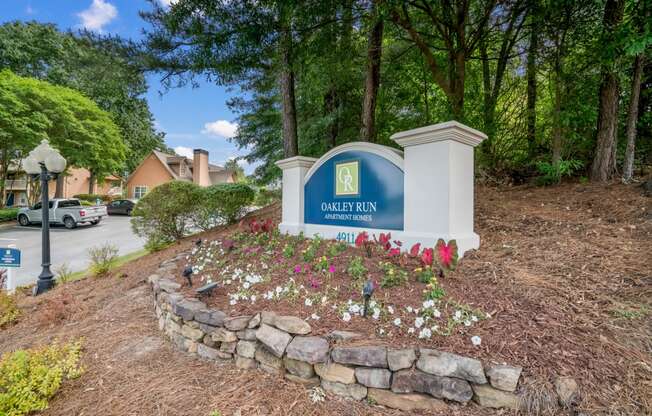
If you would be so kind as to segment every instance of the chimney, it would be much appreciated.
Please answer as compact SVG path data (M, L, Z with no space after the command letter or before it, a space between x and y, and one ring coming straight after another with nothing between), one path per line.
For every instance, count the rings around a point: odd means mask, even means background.
M201 149L193 149L193 182L199 186L206 187L211 185L209 174L208 165L208 151Z

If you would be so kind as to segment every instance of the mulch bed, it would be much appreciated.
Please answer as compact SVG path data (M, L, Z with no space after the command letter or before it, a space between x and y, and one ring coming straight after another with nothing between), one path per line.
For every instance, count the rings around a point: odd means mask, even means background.
M576 377L583 395L580 409L588 413L652 414L652 327L650 316L652 305L652 203L636 187L620 185L602 186L570 184L551 188L478 188L476 198L476 231L481 235L481 249L466 256L455 272L440 281L448 296L491 314L491 319L482 320L468 330L482 337L480 348L470 344L469 331L423 341L411 336L405 344L420 343L488 361L502 361L524 367L525 387L535 406L537 398L545 398L555 374ZM158 330L145 280L160 262L194 246L193 239L120 267L112 276L69 283L41 297L20 297L19 304L23 314L17 325L0 331L0 352L84 336L84 376L64 386L44 414L169 415L207 415L216 408L224 415L339 414L399 414L382 408L330 398L323 404L312 404L303 388L270 376L210 364L175 351ZM370 330L366 319L353 318L348 329L339 317L331 323L326 314L318 321L309 323L319 332L334 327L361 331ZM304 317L311 315L299 303L282 310L282 303L270 304L270 309ZM450 414L493 414L473 406L452 406ZM234 230L217 230L202 235L203 240L223 239ZM278 207L270 207L255 216L278 218ZM421 302L421 286L411 278L410 285L414 287L414 302ZM389 343L399 343L399 338L383 337ZM248 312L242 303L236 311Z

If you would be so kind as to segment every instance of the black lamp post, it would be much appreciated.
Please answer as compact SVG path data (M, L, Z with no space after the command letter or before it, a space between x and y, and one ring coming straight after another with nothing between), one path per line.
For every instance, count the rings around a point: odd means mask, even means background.
M66 165L66 161L57 150L51 147L47 140L43 140L36 148L31 151L27 158L23 160L23 165L26 173L33 175L38 175L41 185L41 207L42 241L42 270L40 274L33 294L36 295L46 292L54 286L54 276L50 269L51 264L50 253L49 214L49 191L48 187L49 181L65 170Z

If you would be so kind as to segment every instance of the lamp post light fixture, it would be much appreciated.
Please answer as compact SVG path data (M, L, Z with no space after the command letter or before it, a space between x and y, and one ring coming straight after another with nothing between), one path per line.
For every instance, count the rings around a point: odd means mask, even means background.
M51 264L50 257L49 213L49 193L48 186L49 180L56 178L58 174L62 173L66 167L66 161L58 151L50 146L48 140L43 139L40 144L29 153L28 157L23 160L23 166L26 173L34 176L39 175L41 186L41 217L42 239L42 270L38 278L37 284L34 290L34 296L46 292L54 286L54 276L50 269Z

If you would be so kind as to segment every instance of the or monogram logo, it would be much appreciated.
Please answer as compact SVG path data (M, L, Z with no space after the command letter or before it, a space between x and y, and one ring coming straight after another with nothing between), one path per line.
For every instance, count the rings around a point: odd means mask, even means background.
M335 163L335 168L336 190L335 194L339 196L350 195L359 195L359 161L353 161L351 162Z

